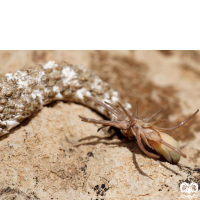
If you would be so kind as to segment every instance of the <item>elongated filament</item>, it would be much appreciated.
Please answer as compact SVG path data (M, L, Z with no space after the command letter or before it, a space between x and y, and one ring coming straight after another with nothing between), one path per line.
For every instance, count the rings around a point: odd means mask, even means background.
M153 126L157 129L162 130L173 130L181 126L187 122L191 119L198 113L199 109L198 110L184 121L177 125L177 126L169 128L163 128L155 126Z
M182 156L186 158L186 155L184 154L179 150L175 148L169 144L165 142L165 141L161 139L160 143L161 143L171 149L176 152Z

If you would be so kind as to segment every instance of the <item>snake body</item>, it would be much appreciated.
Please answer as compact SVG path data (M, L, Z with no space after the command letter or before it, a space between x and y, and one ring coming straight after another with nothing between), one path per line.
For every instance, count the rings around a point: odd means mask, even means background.
M41 109L45 105L57 100L76 102L89 107L104 115L109 118L113 117L102 107L97 105L93 102L89 101L83 97L84 95L107 101L114 104L120 100L118 93L111 88L108 84L102 81L99 77L88 71L83 66L75 66L65 62L58 64L54 61L50 61L43 65L38 65L34 68L23 71L18 71L14 74L10 73L4 74L6 75L0 78L0 136L9 133L10 130L21 123L25 119L35 112ZM124 104L127 109L131 109L131 105L127 103L128 104Z

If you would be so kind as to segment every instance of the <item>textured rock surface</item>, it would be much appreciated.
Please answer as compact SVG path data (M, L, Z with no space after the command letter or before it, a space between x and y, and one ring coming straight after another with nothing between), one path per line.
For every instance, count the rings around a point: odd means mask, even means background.
M187 157L181 159L180 163L187 167L180 168L163 161L159 161L146 157L138 147L136 141L129 141L117 132L112 138L106 131L96 132L97 126L90 124L82 123L77 116L81 115L97 119L101 118L98 114L83 106L72 103L55 102L45 107L33 116L24 121L21 125L13 129L10 134L0 137L0 199L132 199L178 199L182 194L179 187L181 182L197 182L200 189L200 138L199 115L183 127L170 133L179 143ZM18 70L23 70L34 66L38 63L46 63L49 59L58 62L65 60L74 64L80 64L94 72L121 94L123 100L134 105L137 99L139 100L139 117L148 117L162 106L163 110L158 118L166 118L169 122L162 127L170 127L180 122L200 107L200 71L199 67L200 61L200 52L196 51L0 51L0 75L10 72L14 73ZM76 143L79 139L95 135L95 137Z

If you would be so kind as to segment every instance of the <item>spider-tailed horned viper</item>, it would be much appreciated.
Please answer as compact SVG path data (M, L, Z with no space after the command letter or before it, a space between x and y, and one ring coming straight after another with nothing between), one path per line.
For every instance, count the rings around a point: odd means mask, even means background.
M43 65L38 65L34 68L23 71L18 71L14 74L10 73L4 74L6 75L0 78L0 136L9 133L10 130L36 111L40 109L45 105L50 103L56 100L71 101L85 105L104 115L112 120L121 120L121 117L111 115L118 112L114 106L120 100L118 92L114 91L110 86L99 78L88 71L81 66L74 66L64 62L57 64L53 61L50 61ZM149 127L142 127L147 132L145 136L141 136L141 138L148 146L153 148L153 144L148 143L149 138L145 138L148 134ZM94 103L94 98L102 101L106 101L108 104L102 106L99 102ZM124 108L129 112L132 106L128 103L123 103ZM157 152L165 157L169 162L173 162L173 160L168 160L164 154L155 148L154 148ZM127 129L130 129L134 122L131 119ZM122 117L128 124L126 114L122 113ZM108 112L106 105L113 109L113 113ZM81 117L83 121L89 122L89 119ZM122 130L125 136L127 130ZM138 141L138 143L141 149L145 152L141 147ZM83 98L85 97L92 97L90 98ZM145 125L151 123L146 123ZM134 133L131 134L135 136Z
M20 124L25 119L31 115L31 114L40 109L45 105L50 103L55 100L72 101L85 105L96 110L107 117L111 117L111 115L103 108L94 104L94 103L83 98L84 95L93 97L113 103L115 103L120 100L117 92L111 89L111 88L108 84L104 82L98 77L89 72L81 66L74 66L64 62L57 64L53 61L50 61L43 65L38 65L34 68L23 71L18 71L14 74L10 73L4 74L6 75L0 78L0 136L6 134L14 127ZM131 104L125 104L127 109L131 108Z

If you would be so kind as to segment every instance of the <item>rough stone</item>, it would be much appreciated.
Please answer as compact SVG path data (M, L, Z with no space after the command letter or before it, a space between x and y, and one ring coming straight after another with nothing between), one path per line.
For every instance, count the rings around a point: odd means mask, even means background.
M152 159L144 155L138 147L135 140L130 141L124 137L117 131L111 131L116 134L112 137L105 129L97 133L97 126L81 122L77 115L87 116L91 118L100 119L99 115L86 107L72 103L58 101L47 106L24 121L8 134L0 137L0 199L4 200L17 199L71 199L121 199L179 199L182 194L179 187L182 182L195 182L200 186L200 140L199 113L195 118L179 129L169 133L179 142L182 151L186 154L187 158L181 158L180 163L185 166L180 168L165 161ZM139 114L140 118L148 117L162 106L163 110L158 118L166 118L169 122L161 125L165 127L172 127L200 108L199 94L200 88L200 71L199 67L200 51L67 51L0 51L0 75L26 69L40 63L44 64L49 60L55 60L59 62L66 60L74 64L80 64L93 71L122 95L123 100L129 102L134 106L137 99L139 100ZM200 191L196 195L200 196Z

